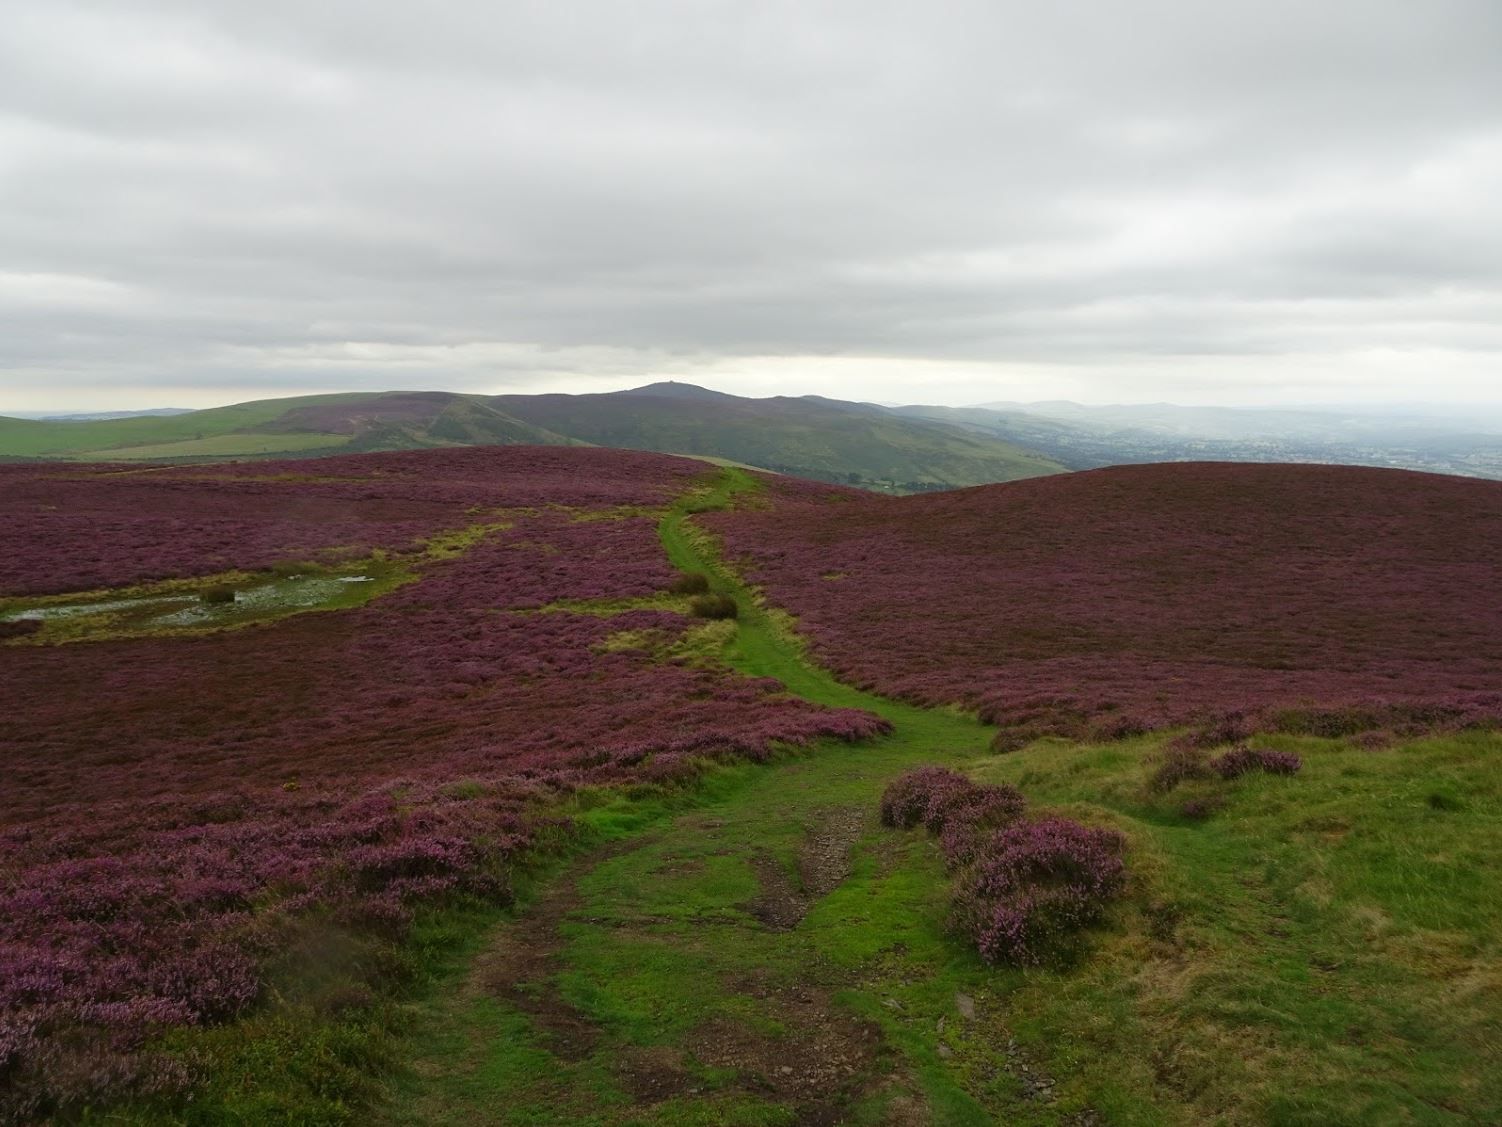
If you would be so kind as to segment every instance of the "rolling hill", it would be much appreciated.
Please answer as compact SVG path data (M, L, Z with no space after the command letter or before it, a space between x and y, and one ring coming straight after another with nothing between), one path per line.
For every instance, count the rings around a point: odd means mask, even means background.
M711 518L735 557L747 559L771 598L797 615L823 661L856 684L932 706L957 703L1017 730L1092 735L1204 722L1293 722L1282 710L1343 714L1318 723L1404 723L1408 712L1502 717L1502 619L1492 595L1502 580L1502 484L1448 476L1342 466L1174 463L1119 467L935 495Z
M682 384L662 383L630 391L595 395L481 396L441 392L362 393L267 400L177 415L81 421L0 418L0 457L108 461L217 460L482 445L593 445L706 457L814 479L901 493L1003 481L1063 472L1064 465L1018 446L938 420L902 417L879 407L811 397L747 399Z
M883 408L810 396L746 399L684 384L665 382L623 392L588 395L504 396L491 400L502 409L537 426L562 431L597 445L726 458L740 463L802 477L907 492L1020 479L1059 472L1065 467L1031 451L936 421L901 418Z
M479 398L441 392L389 392L313 396L266 400L165 416L139 416L99 420L33 420L0 418L0 455L103 461L197 459L364 452L462 445L570 445L576 443L504 415Z

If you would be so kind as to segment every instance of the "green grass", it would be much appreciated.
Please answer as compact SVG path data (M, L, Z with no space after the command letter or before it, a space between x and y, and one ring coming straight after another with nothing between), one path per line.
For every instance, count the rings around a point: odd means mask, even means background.
M271 454L295 454L315 450L334 450L351 442L350 435L310 433L263 434L251 433L212 435L202 438L144 445L112 448L77 455L83 461L102 461L161 460L175 458L228 457Z
M259 401L168 416L141 416L121 419L82 421L28 420L0 417L0 455L35 457L64 457L117 449L159 446L208 439L265 425L297 407L374 398L377 393L352 393ZM294 441L304 436L280 436Z
M1494 1122L1502 1111L1502 1084L1493 1063L1502 1044L1502 889L1493 860L1502 853L1502 802L1496 733L1473 733L1422 740L1376 752L1333 741L1280 737L1259 742L1301 754L1305 767L1293 779L1261 775L1197 786L1226 804L1202 824L1178 816L1184 795L1149 796L1144 786L1159 740L1096 747L1050 742L979 765L976 777L1019 785L1036 801L1107 818L1129 835L1138 884L1125 934L1100 944L1095 959L1070 976L1022 978L1010 1001L1021 1024L1039 1038L1093 1027L1092 1014L1116 1014L1078 1047L1118 1063L1123 1085L1159 1091L1205 1116L1278 1123Z

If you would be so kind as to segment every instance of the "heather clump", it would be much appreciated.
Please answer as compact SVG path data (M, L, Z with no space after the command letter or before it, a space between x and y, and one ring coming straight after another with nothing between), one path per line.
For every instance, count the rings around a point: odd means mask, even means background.
M1066 954L1076 932L1100 919L1106 904L1125 888L1124 839L1114 831L1090 828L1064 818L1022 821L1026 801L1014 787L974 783L961 773L933 765L909 771L888 785L881 802L881 822L896 829L921 826L938 837L948 867L959 872L953 899L953 918L989 962L1035 965Z
M964 863L974 854L977 841L989 830L1017 819L1025 809L1025 798L1013 787L975 783L960 773L942 767L924 767L906 773L889 784L882 797L880 811L883 824L896 828L909 828L922 824L929 833L939 837L941 850L951 868Z
M725 594L713 593L694 597L690 603L690 613L697 617L714 620L734 619L738 617L738 606L734 598Z
M1252 772L1289 776L1298 772L1302 766L1302 759L1296 754L1240 745L1209 761L1207 766L1223 779L1233 779Z
M1052 818L1010 825L990 836L960 881L955 898L955 917L988 962L1035 966L1066 954L1077 932L1101 920L1106 905L1125 888L1124 839L1115 831L1087 827L1064 818Z
M1226 805L1227 798L1219 784L1257 771L1279 775L1293 775L1303 766L1300 757L1295 754L1254 747L1242 742L1214 757L1200 745L1196 733L1189 733L1166 743L1147 782L1147 789L1154 794L1165 795L1186 784L1198 784L1178 806L1180 815L1191 821L1207 820Z
M697 572L690 572L678 576L670 585L668 589L670 593L682 596L707 594L710 590L709 578L704 574Z
M1206 754L1200 747L1171 743L1164 747L1158 766L1149 779L1149 789L1158 793L1167 793L1186 781L1207 779L1214 776Z
M939 833L940 848L951 870L970 863L985 841L987 832L1018 820L1025 810L1026 802L1022 794L1013 787L1005 785L981 785L950 805Z
M924 820L934 796L973 785L968 778L947 768L931 766L916 769L899 776L885 790L879 807L882 824L896 828L911 828Z
M1218 795L1204 795L1185 800L1180 807L1181 816L1191 821L1203 821L1211 817L1225 806L1225 799Z

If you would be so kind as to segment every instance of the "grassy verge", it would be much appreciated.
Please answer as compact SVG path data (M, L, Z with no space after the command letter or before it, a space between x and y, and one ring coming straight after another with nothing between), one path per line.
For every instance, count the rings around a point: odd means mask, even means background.
M1259 742L1301 755L1305 766L1295 778L1255 775L1211 786L1216 812L1201 822L1180 815L1181 796L1155 797L1144 787L1160 740L1090 747L1052 741L978 765L976 777L1021 786L1033 800L1109 818L1129 835L1139 886L1122 933L1099 944L1095 959L1070 975L1014 975L1008 1002L1021 1034L1079 1058L1102 1092L1151 1091L1205 1121L1292 1123L1494 1123L1502 1111L1502 1083L1493 1065L1502 1042L1502 883L1491 860L1502 852L1502 799L1496 734L1471 732L1369 751L1338 741L1284 737Z

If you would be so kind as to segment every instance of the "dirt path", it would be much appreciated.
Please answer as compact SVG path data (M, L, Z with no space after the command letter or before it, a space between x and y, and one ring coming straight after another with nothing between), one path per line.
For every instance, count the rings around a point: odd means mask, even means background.
M760 893L748 906L752 915L770 930L785 931L794 928L804 919L813 903L838 887L850 873L850 851L866 824L866 812L854 807L820 813L819 821L809 832L797 858L797 879L769 852L762 850L753 855L751 862L761 887Z

